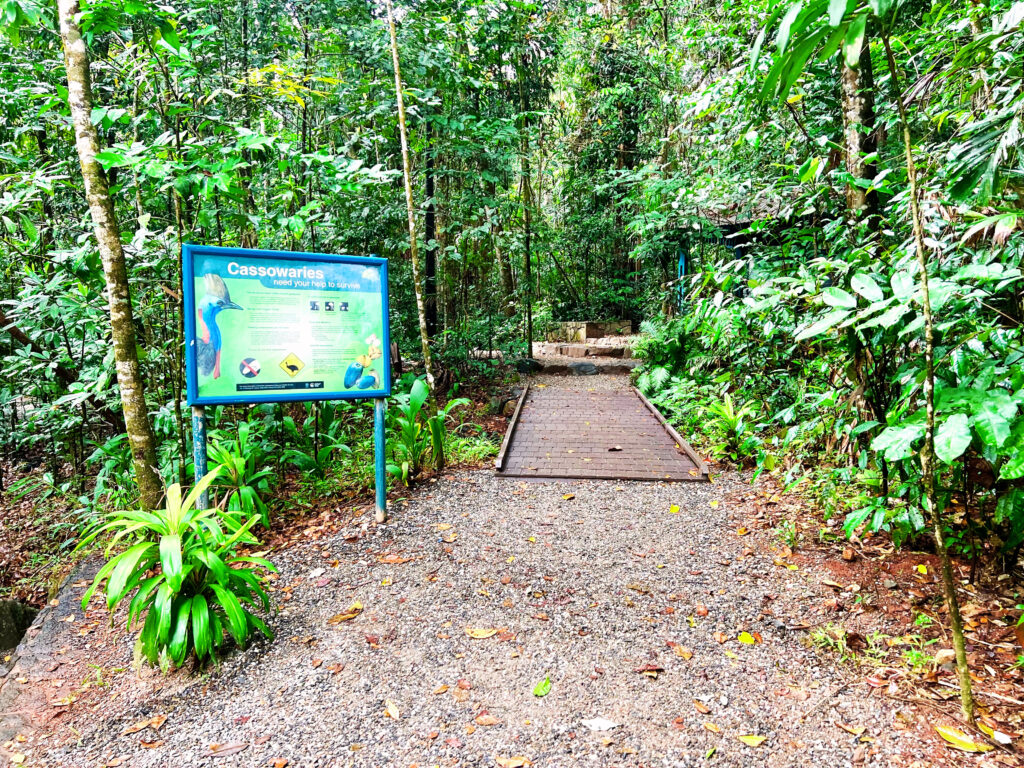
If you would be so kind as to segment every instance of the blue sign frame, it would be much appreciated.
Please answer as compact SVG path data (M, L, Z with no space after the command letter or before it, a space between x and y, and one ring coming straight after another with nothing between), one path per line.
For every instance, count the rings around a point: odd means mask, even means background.
M388 292L388 260L382 258L259 249L230 248L184 243L182 250L182 281L185 328L185 351L187 403L194 406L379 398L390 396L392 387ZM195 266L197 258L204 256L244 258L248 261L267 259L279 263L283 261L300 261L306 264L346 264L378 268L380 272L380 292L382 313L381 386L373 389L357 390L325 390L303 389L294 393L280 392L206 396L199 396L197 360L199 350L196 341L196 327L197 307L195 291Z

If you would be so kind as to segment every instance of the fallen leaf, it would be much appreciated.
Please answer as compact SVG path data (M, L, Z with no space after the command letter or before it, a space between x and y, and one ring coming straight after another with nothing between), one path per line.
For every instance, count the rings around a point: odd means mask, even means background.
M738 735L737 738L748 746L755 747L759 746L768 738L760 735Z
M25 754L19 753L15 753L10 756L10 761L15 764L20 764L24 763L27 758Z
M571 493L567 493L562 496L563 500L571 500L575 498L575 494Z
M672 514L678 514L680 511L680 507L676 504L672 504L670 507L669 512Z
M750 533L750 531L746 526L742 526L737 529L736 533L740 536L744 536Z
M385 699L385 707L386 715L392 719L396 720L400 720L400 712L396 704L391 699Z
M485 711L480 713L474 718L474 722L478 725L483 726L493 726L499 724L500 722L496 717Z
M978 752L988 752L995 748L990 745L975 741L969 736L955 728L948 726L942 726L936 725L934 727L938 734L947 742L955 748L965 752L977 753ZM919 569L924 566L919 566Z
M385 564L402 564L413 561L416 558L403 556L396 554L389 554L378 557L378 561Z
M695 610L695 615L702 617L706 617L708 614L708 609L706 605L702 603L697 603Z
M551 686L550 676L546 676L543 681L539 682L533 689L533 696L542 697L549 693Z
M494 636L499 630L495 628L475 628L465 627L465 633L470 637L476 639L485 639Z
M662 666L654 664L647 664L634 669L634 671L651 678L656 679L660 673L664 671Z
M432 692L436 695L441 695L449 690L449 686L446 684L442 684Z
M588 719L582 720L582 724L592 731L605 731L620 727L621 724L611 721L607 719L598 717L599 718Z
M346 612L337 614L331 617L327 623L330 625L336 625L355 618L363 611L363 606L360 601L356 600L349 608Z
M219 744L211 744L209 748L209 756L214 757L224 757L236 754L244 750L249 746L248 743L236 742L231 743Z
M523 756L501 757L496 755L495 762L502 768L525 768L532 765L532 762L527 758Z
M289 764L289 760L284 758L278 758L274 759L270 762L271 768L286 768Z
M702 714L710 714L711 711L709 707L702 702L695 699L693 702L696 709Z
M753 636L749 633L744 631L739 634L737 639L740 643L748 645L752 645L756 643L756 641Z
M707 730L717 734L719 734L722 732L720 727L715 724L711 722L704 722L703 727Z
M692 658L693 654L692 650L688 648L678 645L673 648L674 653L685 660L688 660Z
M720 631L716 631L713 636L716 641L721 644L724 643L729 639L727 633Z
M835 721L835 725L845 731L855 736L859 736L864 733L866 727L860 726L854 726L846 724L840 721Z

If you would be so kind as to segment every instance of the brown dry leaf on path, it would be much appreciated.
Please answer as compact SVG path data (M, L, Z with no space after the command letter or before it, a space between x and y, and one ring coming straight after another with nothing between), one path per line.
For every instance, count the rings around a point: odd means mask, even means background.
M640 667L635 668L634 671L650 678L656 679L660 673L664 671L662 666L655 664L647 664Z
M396 554L389 554L378 557L378 562L385 564L403 564L415 560L415 557L408 557Z
M150 726L155 730L159 730L167 719L167 715L161 714L150 717L144 720L139 721L125 729L121 735L130 735L141 731Z
M270 763L271 768L286 768L289 764L289 760L284 758L278 758L276 759L272 759Z
M690 660L693 655L693 651L691 649L681 646L677 645L673 648L674 654L686 660Z
M693 702L696 709L702 714L710 714L711 710L709 707L699 700L695 699Z
M840 721L835 721L835 725L841 729L855 736L859 736L864 733L866 727L849 725Z
M532 761L523 756L517 756L507 757L495 756L495 762L502 768L525 768L532 765Z
M493 726L499 724L500 722L496 717L485 711L483 711L474 718L474 722L478 725L483 726Z
M725 643L730 637L724 632L720 631L716 631L713 636L716 641L721 644Z
M240 742L233 742L222 744L210 744L208 756L213 757L224 757L234 755L248 748L249 744Z
M355 618L363 611L363 606L361 602L356 600L349 608L346 612L337 614L331 617L327 623L330 625L336 625Z
M695 609L695 613L697 616L704 617L708 616L708 609L706 605L702 603L698 603Z

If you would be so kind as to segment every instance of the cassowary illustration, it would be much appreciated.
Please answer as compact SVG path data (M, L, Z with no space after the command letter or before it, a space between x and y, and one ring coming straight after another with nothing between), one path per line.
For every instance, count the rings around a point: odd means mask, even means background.
M231 301L228 289L223 279L218 274L208 273L204 275L206 292L197 309L197 360L199 372L204 375L211 375L215 379L219 378L223 338L216 317L222 310L229 309L242 310L243 307Z

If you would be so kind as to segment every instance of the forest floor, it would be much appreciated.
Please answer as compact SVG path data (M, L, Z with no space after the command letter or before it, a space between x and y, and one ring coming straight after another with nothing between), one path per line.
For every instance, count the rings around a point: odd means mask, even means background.
M134 636L95 599L84 615L74 600L86 586L78 580L51 619L62 624L53 661L35 675L19 679L36 703L35 728L4 746L24 756L23 765L64 767L438 765L805 766L1020 766L1019 754L1006 750L975 756L951 751L936 737L933 725L954 725L957 707L946 668L920 674L890 664L888 639L916 633L907 592L933 602L938 591L931 557L860 549L851 563L820 549L791 553L771 534L775 514L787 501L740 473L721 474L711 483L525 482L477 470L450 473L392 505L392 522L376 527L366 513L343 520L307 519L269 554L281 569L273 590L280 609L270 622L278 637L230 654L216 670L163 673L133 665ZM981 696L992 717L1019 729L1020 708ZM831 646L831 627L849 624L845 650ZM983 631L1011 631L995 614ZM1001 635L988 635L986 653L1000 651ZM594 378L562 380L565 386L593 387ZM551 690L537 697L535 687L548 678ZM344 619L357 601L363 606L356 618ZM980 611L995 610L979 596Z

